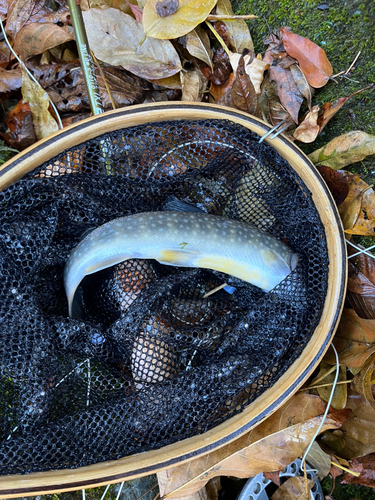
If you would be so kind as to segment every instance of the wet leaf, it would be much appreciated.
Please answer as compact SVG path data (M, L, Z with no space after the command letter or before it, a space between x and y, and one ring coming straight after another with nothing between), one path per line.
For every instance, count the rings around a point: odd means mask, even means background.
M247 434L232 443L201 458L168 470L168 481L159 494L164 495L168 494L168 498L180 498L191 494L202 488L212 476L229 475L239 477L250 477L260 472L281 470L288 464L300 455L309 442L321 420L317 415L323 411L324 405L320 398L306 394L298 394L292 398L269 418ZM347 415L346 410L330 415L323 425L323 431L329 428L338 428Z
M157 0L155 7L156 12L158 16L163 18L171 15L175 13L177 10L179 6L179 0Z
M340 363L350 368L361 368L369 357L375 352L375 320L368 320L360 318L353 309L344 309L338 328L337 332L334 338L333 342L338 352ZM326 361L331 364L336 363L333 354L328 351L325 357Z
M332 66L328 60L323 49L310 40L297 34L295 34L283 27L280 30L282 36L282 40L286 51L289 55L297 60L301 69L304 74L309 85L315 88L320 88L326 84L333 72Z
M341 428L345 442L345 447L340 452L340 456L347 459L366 455L375 452L375 435L374 431L375 411L369 403L358 394L353 393L348 396L347 408L353 409L348 418Z
M157 40L147 37L141 45L144 35L142 25L130 16L115 9L110 8L105 10L93 9L83 13L84 20L91 49L99 60L115 66L121 66L136 75L146 79L156 79L169 77L181 70L181 63L178 55L171 42L164 40Z
M212 72L209 67L203 68L201 70L204 76L216 85L224 85L228 80L232 72L231 65L228 56L222 47L221 47L214 51L213 61L214 67L214 71Z
M303 477L299 476L295 476L287 479L274 493L271 498L273 500L306 500L305 485L305 481ZM310 491L314 484L314 480L308 480L308 488Z
M293 134L293 136L295 139L305 143L313 142L316 138L319 132L319 126L317 123L319 108L318 104L309 111L304 119L300 125L296 129Z
M306 458L306 460L312 468L318 470L318 476L321 480L329 474L331 467L331 460L330 455L324 452L317 442L314 441Z
M363 253L354 258L348 259L348 284L347 297L350 304L355 311L361 318L368 319L375 319L375 259ZM351 255L359 251L348 245L348 254ZM361 249L365 249L361 245L357 245Z
M22 73L20 69L9 70L5 70L0 67L0 93L3 93L18 89L22 86Z
M340 484L358 484L373 488L375 488L375 453L371 453L371 454L353 459L350 464L350 469L360 474L358 477L350 473L346 473Z
M360 161L369 155L375 154L375 136L361 131L352 131L333 139L326 145L310 154L309 157L314 164L323 164L335 169L340 169L355 162Z
M271 81L275 81L277 85L277 94L283 106L290 114L296 124L298 124L298 115L303 99L298 89L291 72L289 69L284 69L279 66L270 66L269 71L269 77Z
M215 5L217 0L180 0L178 8L176 12L164 18L159 16L156 10L156 5L159 0L147 0L143 10L143 24L144 32L150 37L166 40L180 37L188 33L205 20L212 9Z
M271 65L274 61L274 58L278 59L279 52L280 53L285 52L285 49L283 45L281 40L273 33L271 33L269 37L263 41L265 44L269 44L264 55L263 60Z
M212 51L210 47L210 43L209 38L205 30L204 30L199 26L193 30L183 37L181 43L187 50L191 55L205 62L211 69L213 71L212 55Z
M36 142L36 137L32 121L32 117L29 104L25 103L21 100L13 110L9 113L8 118L4 121L9 129L6 133L1 133L1 135L8 144L20 151L22 151Z
M34 55L40 54L49 49L66 42L74 39L73 31L71 27L60 27L52 23L31 23L21 29L17 34L14 41L14 49L24 61Z
M216 102L227 92L231 90L232 87L235 80L235 76L232 72L227 82L223 85L216 85L213 83L211 84L210 91L211 94L214 98Z
M339 170L334 170L329 167L317 166L317 168L322 176L328 187L334 199L337 206L344 202L349 192L349 188L347 176L345 171Z
M304 75L299 66L295 64L291 64L289 67L300 94L306 98L308 107L310 110L311 106L311 102L313 93L313 89L308 83Z
M249 29L245 21L241 19L230 21L223 21L227 28L230 42L233 48L237 53L242 54L243 50L247 49L251 51L254 50L253 42L251 36ZM230 0L217 0L216 9L216 15L233 15L234 13L231 5Z
M50 135L58 130L57 124L48 109L50 104L49 98L47 92L41 88L41 86L32 81L23 67L22 70L22 91L23 101L29 103L33 121L33 123L37 139L40 140Z
M259 108L258 104L257 97L254 87L250 79L245 70L244 64L244 60L243 55L239 62L237 70L237 74L236 79L231 90L231 93L233 104L236 108L249 113L250 114L257 116L259 115Z
M181 100L186 101L199 102L200 100L199 96L200 92L201 85L201 81L200 71L196 70L192 71L182 71L181 74L182 92L182 96Z
M336 386L331 404L332 407L336 409L341 409L345 408L347 399L347 384L340 384ZM319 395L323 400L328 402L332 391L332 386L325 387L319 387L317 391ZM335 377L335 372L331 372L327 376L320 380L319 384L333 384ZM320 369L318 376L320 378L324 373L328 372L331 367L332 366L324 361L322 361L319 367ZM339 382L346 381L346 366L340 366L340 370L338 380ZM314 382L311 383L314 385Z

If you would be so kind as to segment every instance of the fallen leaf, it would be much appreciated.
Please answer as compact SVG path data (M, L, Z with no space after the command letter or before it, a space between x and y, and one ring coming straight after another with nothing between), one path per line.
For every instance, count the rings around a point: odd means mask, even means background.
M54 103L60 112L68 112L73 111L78 112L90 109L86 86L81 67L76 64L71 64L64 68L60 69L54 82L46 87L46 89ZM147 83L135 76L120 70L116 68L104 67L102 71L111 92L112 98L119 107L139 102L141 101L145 91L148 87ZM103 79L98 69L95 69L95 73L98 84L102 102L105 109L112 109L111 102ZM54 75L50 75L51 80Z
M323 49L309 39L293 33L284 27L280 29L282 36L282 40L286 51L289 55L297 60L301 69L304 74L309 85L315 88L320 88L326 84L333 72L332 67Z
M0 93L3 93L18 89L22 86L22 73L20 69L7 70L0 68Z
M273 33L271 33L269 37L264 40L264 44L268 45L263 58L263 61L269 63L271 66L274 61L275 57L277 60L278 58L279 53L285 52L285 49L281 40Z
M245 70L244 64L244 60L243 55L240 60L238 65L236 79L231 90L232 101L234 106L238 109L248 112L250 114L257 116L259 115L259 109L257 97L254 87L250 79Z
M363 159L367 156L375 153L375 136L361 131L352 131L333 139L327 144L309 155L309 159L315 164L323 164L334 169L339 169Z
M236 19L238 20L227 21L223 21L227 28L230 42L233 48L237 53L242 54L243 50L247 49L251 51L254 50L253 42L251 36L249 29L246 23L243 19ZM217 0L216 9L216 15L233 15L234 13L231 5L230 0Z
M340 363L350 368L361 368L369 357L375 352L375 320L368 320L360 318L353 309L344 309L342 315L337 332L333 340L333 342L338 352ZM335 363L334 355L328 351L324 360L331 364Z
M345 171L341 170L334 170L329 167L321 166L318 165L317 168L327 185L334 199L337 206L341 205L344 201L348 195L349 191L348 179Z
M24 27L18 31L14 41L14 49L24 61L34 55L40 54L47 50L56 46L74 39L74 35L71 27L60 27L52 23L31 23Z
M210 43L208 35L199 25L195 29L188 33L180 40L182 45L184 46L191 55L205 62L211 69L213 71L212 55L212 51L210 47Z
M313 93L313 89L308 83L305 76L299 66L295 64L291 64L289 67L300 94L306 98L308 107L310 110L311 106L311 102Z
M115 66L121 66L136 75L146 79L156 79L169 77L181 70L181 64L178 54L169 40L157 40L147 37L141 45L144 35L142 25L130 16L110 7L106 10L92 9L83 13L84 20L91 49L99 60Z
M22 91L23 101L29 103L33 121L33 123L37 139L40 140L50 135L58 130L57 124L48 109L50 104L49 98L47 92L39 85L32 81L23 66L22 68Z
M163 18L171 15L174 14L177 10L179 6L179 0L157 0L155 7L156 12L158 16Z
M5 41L5 40L1 41L0 42L0 67L5 68L8 66L9 62L13 56L11 53L9 48Z
M305 143L309 143L313 142L316 138L318 134L320 129L317 123L319 108L318 104L309 111L304 119L300 125L296 129L293 134L293 136L295 139Z
M296 124L298 124L298 115L303 99L300 93L290 70L281 68L282 67L275 65L277 66L270 66L269 71L269 77L271 81L275 81L277 85L277 94L283 106L290 114Z
M345 408L347 399L347 384L338 384L335 389L331 404L332 407L336 409L341 409ZM323 400L328 402L332 391L332 386L325 387L319 387L317 391L319 395ZM320 369L318 376L319 378L331 368L331 365L322 360L319 367ZM335 372L331 372L327 376L320 380L319 384L332 384L335 378ZM340 366L340 369L338 381L342 382L347 380L346 373L346 366ZM314 385L313 381L310 385Z
M234 49L231 44L230 38L227 26L226 25L223 21L217 21L213 23L213 25L217 33L220 35L224 42L226 46L230 49L232 48L234 51Z
M150 37L163 40L174 39L185 35L206 19L208 15L215 5L217 0L180 0L178 8L176 12L166 17L161 17L157 14L156 7L158 0L147 0L143 10L143 24L144 32Z
M114 8L119 10L127 14L133 13L130 7L130 3L125 0L80 0L80 6L82 11L90 10L88 9L93 8L100 8L98 9ZM136 7L137 5L133 6Z
M171 77L155 80L148 80L152 83L161 87L165 87L171 89L181 89L181 82L180 73L176 73L176 74L171 76Z
M248 74L253 85L256 93L260 95L261 89L260 88L264 78L264 72L268 69L270 65L261 60L256 57L251 63L245 65L245 70L247 74Z
M143 15L143 10L140 6L136 5L133 5L127 0L126 1L129 7L137 22L142 23ZM92 5L91 3L91 7L95 7Z
M345 447L340 452L340 456L348 459L365 455L375 452L375 435L374 431L375 413L374 408L364 399L356 393L353 393L348 396L347 408L352 410L348 418L341 428L345 442Z
M22 99L9 114L5 122L9 130L5 133L1 133L1 135L8 144L20 151L22 151L36 142L36 138L31 115L30 107L28 103L23 103Z
M363 366L360 371L354 378L352 382L352 388L366 400L372 407L375 411L375 401L374 397L372 393L372 386L373 376L375 369L375 358L374 354L368 358L366 362Z
M25 23L30 17L35 5L35 0L8 0L7 18L6 27L6 31L12 35L12 37L19 32L22 27Z
M211 479L210 480L206 485L206 489L208 500L219 500L220 492L222 488L221 483L221 478L219 477L215 477Z
M351 306L359 316L364 319L375 319L375 259L362 253L354 258L348 259L348 283L347 298ZM348 245L348 256L358 252L358 250ZM361 245L357 244L360 249L365 249Z
M182 71L181 74L182 92L182 96L181 101L187 101L196 102L200 101L199 96L201 85L202 80L200 74L199 70L195 70L191 71Z
M282 106L280 102L276 101L270 101L269 104L269 111L270 121L273 126L275 126L282 121L293 123L293 119L288 111Z
M274 493L271 498L273 500L306 500L305 481L303 477L299 476L295 476L287 479ZM314 485L314 481L309 479L307 484L309 492Z
M320 480L324 479L329 473L331 468L331 460L330 455L324 452L317 442L314 441L306 457L306 461L310 466L318 471L318 476Z
M279 471L276 471L272 472L264 472L263 474L265 478L270 480L271 481L279 487L280 487L281 483L280 478L280 473Z
M214 69L213 73L207 65L205 68L201 68L203 75L216 85L224 85L228 80L232 72L230 61L228 56L222 47L220 47L214 52L213 61Z
M225 84L221 85L216 85L212 83L210 88L210 92L216 102L227 92L230 91L232 87L235 80L235 76L232 72L228 80Z
M350 469L361 474L358 476L348 473L345 474L340 484L358 484L373 488L375 488L375 453L371 453L371 454L353 459L350 463Z
M203 457L182 465L168 469L168 481L160 492L161 496L166 495L170 498L178 498L186 496L200 490L212 476L229 475L239 477L250 477L261 472L281 470L303 452L321 421L320 413L324 407L324 403L318 397L306 394L298 394L293 397L270 417L244 436L229 444ZM322 432L329 428L338 428L347 416L348 412L344 410L328 416L323 426Z

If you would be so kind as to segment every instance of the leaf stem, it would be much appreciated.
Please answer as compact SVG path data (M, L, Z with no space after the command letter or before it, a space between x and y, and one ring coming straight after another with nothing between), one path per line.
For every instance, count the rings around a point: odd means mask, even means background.
M219 42L229 57L230 53L229 50L221 36L219 34L211 24L210 22L206 21L205 21L207 25Z
M307 391L307 390L319 388L324 387L330 387L333 385L333 381L332 383L328 383L324 384L315 385L300 389L298 392ZM344 384L348 384L352 382L352 380L347 380L345 381L338 381L336 385Z
M229 20L235 20L239 19L248 20L257 19L258 17L259 16L249 14L247 15L228 15L222 14L220 15L210 15L209 14L205 21L210 21Z
M353 475L356 477L360 476L360 473L358 472L353 471L349 469L348 469L340 464L336 463L331 460L331 464Z

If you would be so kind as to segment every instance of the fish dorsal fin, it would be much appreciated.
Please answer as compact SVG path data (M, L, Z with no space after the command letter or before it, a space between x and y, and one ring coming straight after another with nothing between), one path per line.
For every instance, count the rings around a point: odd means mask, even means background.
M184 212L203 213L207 213L205 212L199 208L188 203L184 202L180 200L176 197L172 195L171 194L166 200L163 206L163 211L175 211Z

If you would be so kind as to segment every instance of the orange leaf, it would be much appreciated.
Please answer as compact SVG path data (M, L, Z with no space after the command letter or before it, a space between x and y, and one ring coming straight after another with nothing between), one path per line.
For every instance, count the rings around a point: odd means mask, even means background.
M309 39L293 33L284 27L281 27L280 31L282 35L282 39L286 52L297 60L301 69L305 76L307 81L312 87L319 88L326 84L333 72L332 67L323 49Z
M211 83L210 92L211 94L214 98L216 102L228 91L231 89L235 80L235 76L234 73L231 73L229 78L227 82L225 84L221 85L217 85L213 83Z

